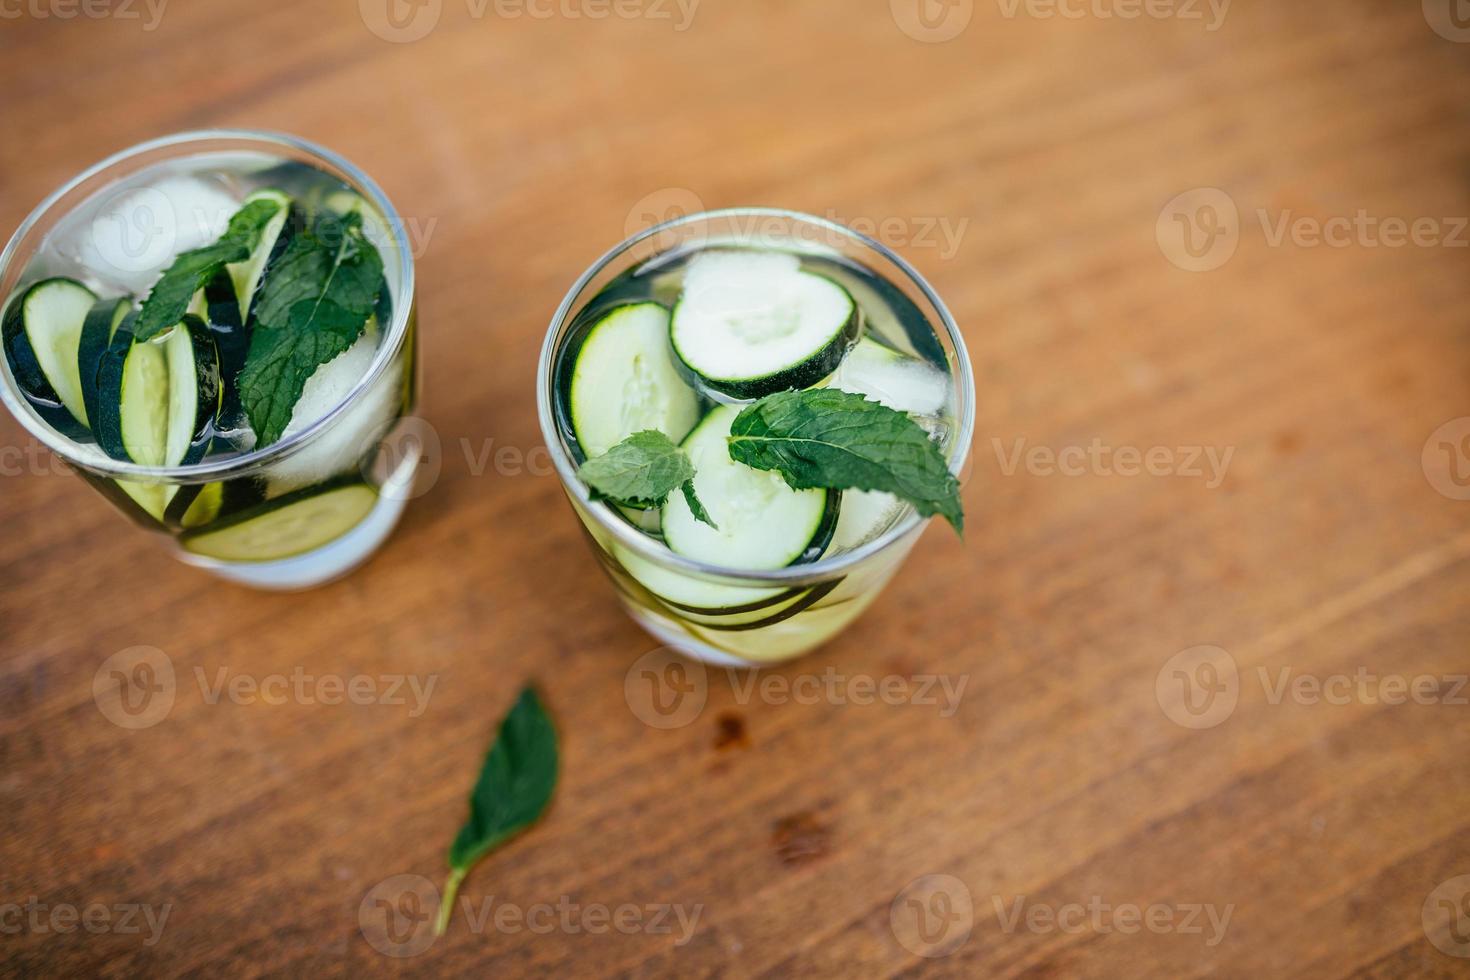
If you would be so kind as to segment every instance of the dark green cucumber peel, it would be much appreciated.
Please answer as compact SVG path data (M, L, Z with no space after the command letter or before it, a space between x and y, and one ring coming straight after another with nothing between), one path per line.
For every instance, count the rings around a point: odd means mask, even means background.
M88 314L83 326L78 349L78 365L83 397L88 417L95 425L101 414L98 377L102 361L116 332L127 317L136 316L130 296L121 298L99 300Z
M188 466L196 464L205 456L213 439L216 421L221 405L221 380L220 359L214 336L207 325L198 316L187 314L174 329L184 331L188 341L187 349L192 367L191 373L196 386L195 417L191 420L179 420L179 424L187 424L189 437L187 447L179 458L164 461L170 466ZM176 355L173 349L166 352L170 358ZM176 422L170 418L170 430ZM176 342L171 337L170 346Z

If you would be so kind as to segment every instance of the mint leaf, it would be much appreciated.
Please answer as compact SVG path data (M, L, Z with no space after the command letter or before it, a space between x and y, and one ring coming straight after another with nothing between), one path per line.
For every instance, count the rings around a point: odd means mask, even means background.
M693 479L691 478L683 483L680 488L686 502L695 518L718 531L718 526L710 516L697 496Z
M252 311L254 325L245 364L239 375L239 394L260 448L281 439L308 379L318 368L350 348L360 336L384 286L383 266L378 252L362 232L360 216L339 217L325 213L292 238L282 254L271 266Z
M743 410L732 423L728 449L732 459L758 469L777 471L793 489L827 488L885 491L909 501L922 516L943 515L959 534L963 532L963 515L958 483L939 448L924 429L907 415L852 393L830 388L783 392L768 396Z
M716 526L696 496L693 485L694 468L687 455L662 432L650 429L634 433L602 455L587 461L579 468L578 475L588 484L595 498L609 499L626 506L645 509L662 505L673 491L681 489L695 517L712 527Z
M451 872L445 888L436 924L436 934L442 935L446 930L460 883L479 859L539 819L549 803L558 778L558 735L535 690L527 686L500 725L499 732L486 757L470 799L470 813L447 853Z
M186 312L193 297L224 265L247 260L256 247L264 228L280 209L280 202L257 200L241 208L231 219L224 234L214 244L179 253L142 303L135 326L135 340L145 341L178 322Z

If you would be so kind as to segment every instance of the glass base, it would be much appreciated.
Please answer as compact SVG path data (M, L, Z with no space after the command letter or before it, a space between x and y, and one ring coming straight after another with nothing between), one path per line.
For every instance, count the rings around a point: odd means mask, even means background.
M395 528L410 498L422 453L416 444L411 455L405 457L379 489L379 499L363 520L345 534L312 551L281 560L261 562L228 562L204 557L181 550L175 551L179 560L232 582L261 590L278 591L299 591L314 588L342 578L366 562L385 542Z
M262 590L297 591L318 587L345 576L367 561L386 540L396 526L406 505L406 499L381 498L368 515L348 533L317 549L291 558L266 562L224 562L180 551L176 555L181 561L233 582Z

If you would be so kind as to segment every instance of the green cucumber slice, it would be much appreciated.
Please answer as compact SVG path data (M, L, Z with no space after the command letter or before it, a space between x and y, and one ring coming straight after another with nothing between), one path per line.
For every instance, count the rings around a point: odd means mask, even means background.
M695 492L718 525L717 529L696 519L682 494L671 494L661 511L664 539L673 552L711 564L736 569L764 570L817 559L830 541L838 518L840 492L821 489L792 490L777 473L757 470L729 458L728 446L729 427L742 408L723 404L709 412L681 444L695 467Z
M215 420L220 408L221 394L219 355L214 338L206 324L196 316L189 314L165 336L163 343L168 372L168 410L164 465L172 467L193 465L203 458L212 440Z
M99 411L95 427L96 438L103 451L114 458L154 467L164 466L167 445L169 369L164 344L167 336L136 344L130 322L126 318L118 327L101 359L97 377Z
M577 351L569 387L569 405L572 425L579 448L586 458L598 457L635 432L654 428L678 443L692 430L700 415L699 399L677 372L668 351L669 312L655 303L639 303L616 307L594 325Z
M88 313L84 321L79 341L77 358L80 383L87 420L100 418L98 376L102 360L119 325L132 311L131 297L98 300Z
M280 209L264 228L256 248L247 260L227 265L226 270L234 288L239 314L238 323L248 323L252 303L269 262L283 250L289 237L289 230L294 226L288 222L292 207L292 199L280 190L265 188L249 194L240 205L244 207L261 200L271 200L281 205Z
M37 282L7 306L0 332L18 384L33 409L55 429L74 439L85 435L90 427L78 365L79 345L84 323L97 298L88 288L72 279L58 277Z
M192 553L222 561L243 562L275 561L303 554L325 545L345 534L366 518L378 500L376 490L358 479L347 483L332 482L293 492L223 518L194 531L185 532L180 538L181 545Z
M832 374L861 332L861 315L849 292L830 279L802 270L796 254L749 250L719 249L698 254L687 267L682 295L673 312L670 333L672 347L680 362L702 385L736 399L757 399L778 391L808 388Z

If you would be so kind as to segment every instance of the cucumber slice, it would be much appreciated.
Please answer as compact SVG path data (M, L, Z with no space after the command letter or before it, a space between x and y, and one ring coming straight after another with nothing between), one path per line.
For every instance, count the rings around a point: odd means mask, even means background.
M756 399L781 390L808 388L835 372L862 329L858 308L848 292L830 279L802 270L796 254L725 249L701 253L688 264L683 293L673 312L670 337L675 354L702 385L736 399Z
M292 199L282 191L266 188L254 192L245 198L241 208L261 200L274 201L282 206L264 227L256 249L247 260L227 265L226 270L233 286L239 312L238 323L248 324L252 303L269 262L283 250L290 235L289 231L293 226L287 221L291 213Z
M98 376L102 360L119 325L133 311L131 298L98 300L85 317L79 341L77 360L79 376L85 411L88 421L100 418Z
M78 362L80 340L85 321L97 298L89 289L75 280L57 277L35 283L8 306L0 332L18 384L35 411L54 428L73 439L86 435L89 426Z
M686 575L654 563L621 545L613 543L612 556L621 568L651 593L659 601L681 612L713 616L735 615L764 609L799 594L799 590L734 586L712 582Z
M168 411L164 466L187 466L196 463L205 455L213 436L215 419L220 409L221 395L219 354L213 336L204 322L192 314L186 314L182 321L168 333L163 343L168 372Z
M714 528L694 518L682 494L672 494L662 509L663 534L670 549L679 554L719 566L755 570L776 568L817 558L829 543L838 518L840 492L821 489L792 490L777 473L757 470L730 459L727 442L731 425L741 407L723 404L710 412L681 444L694 465L696 493L719 527Z
M135 343L131 323L125 319L118 327L100 363L97 382L99 412L95 427L96 438L103 451L117 459L155 467L164 465L167 444L169 368L164 345L169 334L148 342Z
M222 561L259 562L279 560L303 554L325 545L345 534L367 517L379 498L372 487L358 479L348 482L331 482L297 491L265 502L214 522L198 530L185 532L180 538L181 545L192 553Z
M98 413L96 437L102 449L115 458L155 467L193 465L207 452L220 402L219 363L214 341L205 323L191 313L160 337L141 343L135 341L129 318L122 319L98 367ZM172 496L172 488L166 488L165 501Z
M658 429L675 442L682 440L699 420L699 399L678 374L668 352L669 312L655 303L640 303L613 308L590 330L578 351L572 370L568 400L574 435L585 458L598 457L633 433L648 429Z

